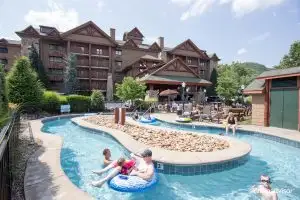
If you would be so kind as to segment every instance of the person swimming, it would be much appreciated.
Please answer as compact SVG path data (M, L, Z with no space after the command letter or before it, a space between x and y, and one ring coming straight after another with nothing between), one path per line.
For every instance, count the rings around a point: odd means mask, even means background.
M274 191L272 191L271 185L271 181L270 177L269 177L265 175L261 175L260 179L260 183L257 189L257 193L261 196L263 200L278 200L278 197L276 192Z
M105 172L111 169L113 169L106 177L98 181L92 182L92 185L96 187L100 187L107 181L111 179L120 173L120 174L127 175L132 171L136 163L136 162L134 159L130 160L124 160L126 159L122 157L115 161L113 162L103 169L98 171L93 171L93 173L95 173L99 175L101 175Z
M106 148L103 150L104 161L103 159L103 164L105 167L112 163L113 161L111 159L111 154L110 149Z

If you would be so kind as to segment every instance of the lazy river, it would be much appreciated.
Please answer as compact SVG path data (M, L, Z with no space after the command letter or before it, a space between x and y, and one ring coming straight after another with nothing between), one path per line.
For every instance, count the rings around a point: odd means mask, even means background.
M248 135L244 135L237 132L237 138L252 145L252 150L249 160L246 164L230 170L216 173L192 176L186 176L159 174L159 182L156 186L145 192L132 194L117 192L109 188L106 183L102 188L96 188L90 185L91 182L101 178L90 171L102 168L102 150L105 148L110 148L114 159L119 157L128 155L128 152L116 141L104 133L91 131L80 127L71 122L69 118L46 121L42 129L46 133L58 135L63 137L64 142L61 154L61 164L64 171L71 181L81 189L87 192L94 198L111 200L115 199L134 200L149 199L164 200L168 199L177 200L181 200L185 199L192 200L218 199L235 200L255 200L260 198L256 194L252 192L252 187L257 184L261 174L266 174L270 176L272 180L272 187L278 189L279 199L291 199L295 200L300 199L300 149L273 141ZM169 127L186 130L206 132L212 134L220 133L218 129L203 129L199 130L161 122L156 126Z

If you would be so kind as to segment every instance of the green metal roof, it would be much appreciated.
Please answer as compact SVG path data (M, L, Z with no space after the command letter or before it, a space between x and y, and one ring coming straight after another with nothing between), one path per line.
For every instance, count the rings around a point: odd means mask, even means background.
M282 76L287 75L296 74L300 73L300 67L294 67L292 68L281 69L266 71L264 72L257 77L258 79L260 78L276 76Z
M248 91L259 90L263 90L265 85L265 80L260 80L256 79L250 83L245 89L244 92Z
M191 77L175 76L166 76L150 75L146 75L139 80L144 81L148 81L146 80L168 82L168 81L175 82L179 82L196 83L207 84L211 84L211 82L207 81L207 80L195 77Z

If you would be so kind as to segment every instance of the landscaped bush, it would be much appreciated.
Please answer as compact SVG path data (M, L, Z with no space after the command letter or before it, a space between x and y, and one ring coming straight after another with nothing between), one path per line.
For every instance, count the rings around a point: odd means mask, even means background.
M43 96L43 90L42 86L37 77L36 73L32 68L28 59L29 58L27 58L23 56L18 59L14 64L11 70L8 75L7 79L8 97L10 102L21 105L30 105L34 107L35 106L40 104Z
M92 111L103 111L105 109L104 98L104 97L101 91L97 90L93 90L91 97L91 107Z
M68 96L59 95L59 99L60 105L64 105L68 104L67 97Z
M70 95L66 97L69 104L70 104L71 108L71 112L75 112L77 113L84 112L88 112L90 110L91 100L90 102L90 97L86 96L78 95Z
M44 91L41 106L42 110L43 110L50 113L59 113L60 109L61 102L60 101L60 96L57 92L49 91Z

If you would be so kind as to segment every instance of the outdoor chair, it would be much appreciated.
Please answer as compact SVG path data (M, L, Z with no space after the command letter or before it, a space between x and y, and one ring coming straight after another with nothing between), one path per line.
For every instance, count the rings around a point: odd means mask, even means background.
M211 106L209 105L207 105L203 107L203 111L201 115L200 113L199 121L207 120L212 121L211 108Z

